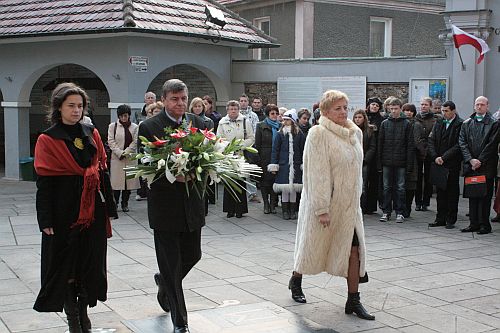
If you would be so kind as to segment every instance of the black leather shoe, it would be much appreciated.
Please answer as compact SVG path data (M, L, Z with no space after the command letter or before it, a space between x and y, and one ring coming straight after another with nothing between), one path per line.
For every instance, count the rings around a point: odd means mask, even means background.
M420 205L416 205L415 210L416 211L421 211L422 210L422 206Z
M478 232L477 230L477 234L487 234L491 233L491 230L489 230L485 228L480 228Z
M428 211L428 206L422 205L421 210L422 211Z
M125 212L129 212L129 210L128 205L122 205L122 211Z
M228 212L226 216L228 218L234 217L236 215L234 213L230 213Z
M160 273L156 273L155 275L154 273L154 278L155 282L158 287L157 299L160 306L165 312L169 312L170 310L169 306L166 292L162 283L162 279Z
M436 221L432 223L429 223L428 226L430 227L437 227L444 226L447 224L443 221Z
M242 213L236 213L236 218L242 218L243 217Z
M461 228L461 232L472 232L479 231L479 228L470 226L467 227L462 229Z
M455 225L453 224L446 224L445 228L448 229L454 229L455 227Z
M175 326L174 329L174 333L189 333L190 331L187 325L183 325L185 326Z

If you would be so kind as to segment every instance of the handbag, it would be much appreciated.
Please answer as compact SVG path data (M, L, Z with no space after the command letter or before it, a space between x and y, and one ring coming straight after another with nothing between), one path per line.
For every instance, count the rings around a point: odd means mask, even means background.
M430 173L430 183L434 185L439 189L445 191L447 187L448 178L449 174L449 169L443 166L433 163L431 164Z
M104 145L104 149L106 153L106 158L108 167L110 166L112 150L111 149L109 146L108 142L107 141ZM117 123L116 121L115 124L113 134L113 139L117 138L116 137Z
M480 198L485 197L487 193L487 189L486 176L484 175L473 175L464 177L464 181L463 198Z

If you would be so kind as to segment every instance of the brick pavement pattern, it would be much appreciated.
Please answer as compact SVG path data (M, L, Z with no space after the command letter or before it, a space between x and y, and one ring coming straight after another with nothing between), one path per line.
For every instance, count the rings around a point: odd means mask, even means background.
M459 228L469 225L465 215L468 205L465 199L460 200L458 228L452 230L426 227L435 218L435 202L433 198L429 212L415 212L402 224L378 222L379 215L365 216L365 224L370 282L361 286L362 303L376 316L376 321L364 321L343 313L347 290L345 280L324 274L305 277L303 287L309 303L303 305L293 302L287 286L293 263L296 222L282 220L279 215L263 215L261 204L249 203L249 214L241 219L226 219L220 205L210 205L207 225L203 230L203 258L183 282L192 331L196 333L216 332L204 324L203 320L231 307L260 304L269 308L286 309L285 319L313 323L332 332L403 332L407 333L448 332L500 332L500 225L493 223L493 233L480 236L460 233ZM65 316L61 313L38 313L31 309L39 288L40 236L36 220L34 183L0 180L0 332L65 332ZM147 222L146 202L131 201L129 214L120 213L120 219L112 221L114 234L108 245L108 301L89 310L94 327L112 328L119 332L132 332L124 323L150 318L166 318L156 301L156 287L152 276L157 270L152 234ZM263 321L253 326L252 332L292 332L285 329L272 329ZM240 333L248 331L235 327L223 331Z

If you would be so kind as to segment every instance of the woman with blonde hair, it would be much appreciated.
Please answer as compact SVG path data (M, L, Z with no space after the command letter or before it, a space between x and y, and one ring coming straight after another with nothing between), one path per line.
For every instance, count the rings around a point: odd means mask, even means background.
M365 265L366 253L363 218L359 202L362 191L362 170L363 160L362 131L348 117L348 96L344 93L333 89L324 93L320 103L321 117L318 125L311 128L307 138L304 150L303 179L303 189L298 218L294 260L294 270L289 285L294 300L302 303L306 302L301 286L302 274L317 274L324 272L347 279L348 297L345 307L345 314L356 313L361 319L374 320L374 316L368 313L361 303L358 287L360 282L366 282L368 278Z
M146 109L146 118L148 119L154 116L155 116L163 110L164 106L162 102L160 101L158 101L147 106Z

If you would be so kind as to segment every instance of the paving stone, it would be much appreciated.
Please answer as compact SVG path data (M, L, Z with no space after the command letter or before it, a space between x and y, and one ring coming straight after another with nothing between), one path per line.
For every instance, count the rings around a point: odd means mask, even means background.
M461 301L456 302L455 304L486 314L495 314L500 312L500 296L498 294L490 296L479 297L467 300Z
M234 301L239 303L237 304L248 304L260 302L260 298L233 285L224 285L222 286L215 286L200 288L190 288L195 292L200 295L220 305L224 303L224 301Z
M402 278L400 277L412 278L428 276L433 273L420 268L421 266L417 267L404 267L400 268L388 269L376 271L371 273L371 276L382 281L390 282L391 281L396 281Z
M2 320L10 331L14 332L18 332L34 330L38 331L39 330L50 328L66 327L66 324L60 317L53 313L40 313L30 309L24 309L13 311L3 312L0 316Z
M419 268L432 272L437 273L446 273L455 272L474 269L478 268L489 267L495 265L496 263L492 261L486 259L478 258L471 258L467 259L462 259L453 261L453 263L449 265L438 263L420 265Z
M498 294L498 290L490 288L473 283L466 283L468 284L463 284L421 291L421 293L444 300L451 302L455 302L463 300L476 298ZM500 298L500 295L497 296Z
M415 291L419 291L449 286L475 282L479 280L466 276L461 275L454 273L446 273L444 274L435 274L433 275L401 280L392 282L393 284Z
M440 309L449 312L458 316L484 324L491 327L500 328L500 319L493 316L482 313L454 304L449 304L438 308Z
M14 216L7 214L3 214L0 210L0 215L5 216L10 216L10 219L12 226L19 225L23 225L27 224L30 225L38 225L37 218L36 220L36 215L15 216Z
M484 268L471 270L460 271L461 276L462 275L469 276L478 279L483 280L500 279L500 267L486 267L488 268Z

